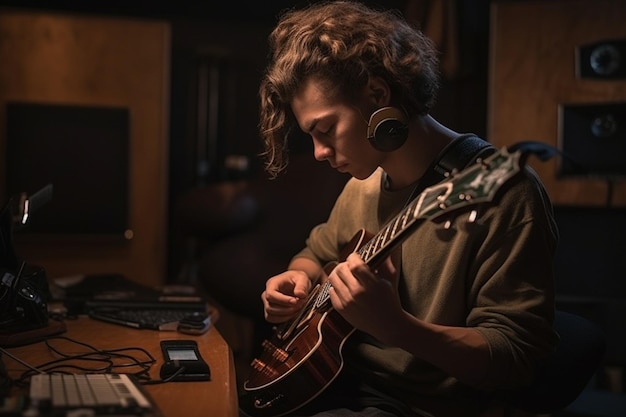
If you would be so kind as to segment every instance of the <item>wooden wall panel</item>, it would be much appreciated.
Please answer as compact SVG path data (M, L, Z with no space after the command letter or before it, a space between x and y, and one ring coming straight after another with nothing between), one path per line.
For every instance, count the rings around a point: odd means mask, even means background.
M0 10L0 138L0 151L5 152L5 104L9 101L95 106L128 107L130 115L130 189L129 228L134 232L131 240L106 241L56 238L24 241L18 245L18 254L28 262L44 266L50 277L96 273L122 273L135 280L151 285L164 283L166 262L166 235L167 207L170 34L169 24L161 21L13 10ZM4 184L4 177L0 173L0 184Z
M524 140L536 140L557 146L559 131L559 106L563 104L588 104L626 101L626 80L590 80L577 77L575 69L575 55L578 46L610 39L626 39L626 2L619 0L547 0L543 1L494 1L491 11L488 116L488 139L499 147ZM554 203L564 205L600 206L607 204L626 207L626 182L617 181L612 191L605 180L585 178L558 178L557 173L557 159L539 163L531 158L530 162L542 178Z

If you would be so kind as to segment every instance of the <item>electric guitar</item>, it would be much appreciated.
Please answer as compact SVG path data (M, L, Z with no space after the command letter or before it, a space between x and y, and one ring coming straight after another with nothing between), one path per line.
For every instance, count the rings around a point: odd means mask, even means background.
M240 398L240 408L253 417L276 417L285 415L303 406L323 392L337 377L343 366L342 348L346 340L356 330L332 307L328 293L331 285L327 282L316 286L310 294L304 307L297 317L279 326L270 337L262 343L262 352L251 363L248 377L244 384L244 392ZM366 231L360 230L346 247L355 248L366 263L373 268L385 259L393 248L400 243L424 220L431 220L441 215L466 206L492 201L498 190L521 170L526 153L520 150L512 151L503 148L462 171L453 173L443 181L426 189L370 239Z

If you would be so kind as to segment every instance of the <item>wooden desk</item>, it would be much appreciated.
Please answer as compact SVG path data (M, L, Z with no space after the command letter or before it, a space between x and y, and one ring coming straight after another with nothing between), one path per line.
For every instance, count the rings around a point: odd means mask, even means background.
M213 326L206 334L198 336L173 332L162 332L150 330L140 330L90 319L82 316L78 320L67 320L67 331L61 335L89 344L99 349L112 349L134 347L141 347L148 351L157 361L150 369L151 379L158 380L160 367L163 362L163 357L160 347L160 341L166 339L193 339L197 341L201 355L209 365L211 372L211 381L175 382L144 386L160 409L164 417L206 417L210 416L229 417L238 417L237 385L232 351L220 334ZM12 354L32 365L39 365L59 357L47 348L43 341L33 344L6 349ZM27 368L8 357L3 357L4 361L10 376L16 379ZM60 346L73 349L73 353L84 352L78 345L59 342ZM131 351L132 356L143 357L138 351Z

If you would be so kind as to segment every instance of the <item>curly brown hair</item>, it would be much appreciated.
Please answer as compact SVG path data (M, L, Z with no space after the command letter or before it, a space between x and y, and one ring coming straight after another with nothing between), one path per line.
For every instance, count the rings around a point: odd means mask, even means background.
M433 105L439 85L438 54L432 41L406 21L398 11L373 9L361 3L350 1L327 1L313 4L303 9L293 9L285 12L269 37L270 59L260 86L260 133L264 143L265 170L274 178L288 165L287 141L291 131L297 126L289 104L305 80L313 77L323 83L330 93L350 101L355 100L355 94L365 86L369 77L376 76L383 79L389 84L394 102L403 107L410 116L427 114Z

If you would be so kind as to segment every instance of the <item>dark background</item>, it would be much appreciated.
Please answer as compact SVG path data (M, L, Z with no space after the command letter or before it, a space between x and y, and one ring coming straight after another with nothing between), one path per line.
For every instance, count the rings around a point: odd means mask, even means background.
M261 145L257 131L258 84L265 66L267 49L266 38L283 9L310 3L306 1L275 1L243 3L227 1L187 1L153 2L112 1L0 0L0 6L56 12L164 20L171 24L170 135L169 199L171 208L175 206L181 194L196 186L243 176L247 177L264 175L258 155ZM477 0L471 2L457 1L458 40L461 71L452 79L444 77L438 101L433 113L438 120L458 131L471 132L484 136L486 128L486 108L489 0ZM203 94L198 80L200 76L215 77L215 83L209 86L209 93L217 94L218 105L214 116L217 121L214 137L207 137L208 133L199 131L198 125L212 123L197 105ZM407 7L405 0L363 1L374 7L396 9L404 13ZM180 265L178 244L171 244L167 276L175 276ZM232 155L248 160L247 170L232 169L228 161ZM309 152L308 140L293 152ZM170 217L170 235L174 235L175 219ZM176 216L175 210L169 209L170 216Z
M174 207L180 195L201 184L217 182L235 177L252 177L262 175L257 157L260 147L257 131L257 91L266 56L266 38L280 11L288 7L308 3L301 1L258 1L254 2L210 1L137 2L127 1L0 1L0 6L165 20L169 21L172 27L170 129L170 206ZM560 307L581 313L602 326L609 336L608 363L622 366L626 360L626 344L623 327L626 310L623 301L626 289L626 214L624 209L569 207L555 207L561 231L561 241L555 264ZM445 78L433 114L441 122L460 132L473 132L484 137L486 133L489 23L489 0L456 1L458 13L458 39L461 71L453 78ZM219 97L217 138L209 150L197 127L200 119L207 116L198 110L198 76L201 72L217 74L216 90ZM168 276L175 276L180 266L180 254L173 243L170 251ZM364 2L375 6L405 10L405 0L380 0ZM249 160L249 168L241 170L230 168L227 162L233 154ZM170 219L170 228L176 222Z

